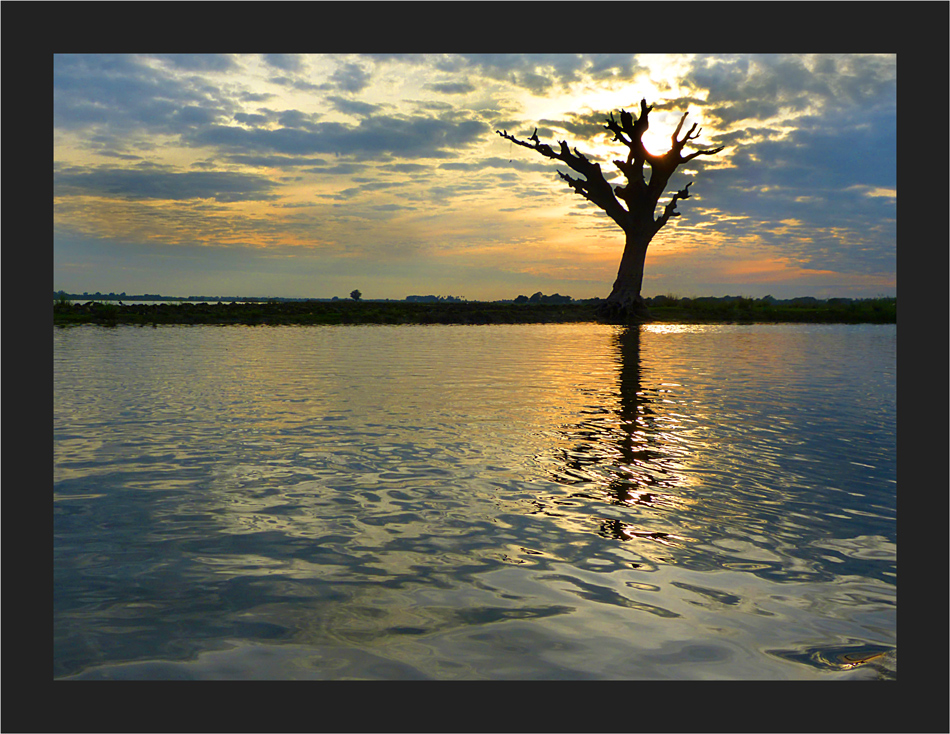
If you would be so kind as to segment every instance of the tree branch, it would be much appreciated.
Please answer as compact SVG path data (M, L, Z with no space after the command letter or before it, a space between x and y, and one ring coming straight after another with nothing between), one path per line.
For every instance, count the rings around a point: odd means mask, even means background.
M671 138L671 148L660 156L647 151L642 139L649 126L649 113L653 108L642 99L639 118L621 108L618 120L611 112L604 127L613 134L613 139L627 147L626 160L613 160L614 165L626 179L625 185L612 186L604 177L601 167L564 141L553 147L540 141L536 129L528 139L521 140L504 130L495 130L499 135L518 145L565 164L581 176L575 177L558 170L558 175L572 190L600 208L623 229L626 235L623 255L617 277L607 303L606 313L613 319L642 318L643 301L640 295L647 249L652 239L671 217L681 216L676 208L679 201L689 198L690 182L673 194L658 217L656 212L671 177L680 165L700 155L713 155L723 150L724 146L706 150L698 150L683 156L684 146L698 138L701 131L695 123L681 137L688 113L683 114ZM649 163L651 169L648 183L644 173L644 163Z
M714 155L723 150L725 146L721 146L713 149L698 150L686 156L681 158L680 162L684 163L698 156L703 155Z
M563 179L578 193L602 209L623 228L627 228L629 214L617 199L611 186L604 177L599 163L592 162L575 148L572 154L571 149L565 141L560 141L558 151L540 141L536 132L529 138L530 142L521 140L503 130L496 132L505 139L535 151L546 157L561 161L574 171L583 175L584 179L575 178L558 171L559 176Z
M700 155L713 155L723 150L724 146L681 155L685 145L699 137L701 130L695 122L680 138L688 113L684 113L671 137L671 149L661 155L650 154L643 145L642 137L649 127L649 113L653 108L643 99L640 104L640 116L636 117L625 110L620 109L619 120L611 112L604 127L613 134L615 140L624 144L628 149L627 161L613 160L614 164L626 178L626 185L612 186L605 178L599 164L591 161L565 141L560 141L557 148L541 142L537 134L537 127L527 140L521 140L504 130L496 132L505 139L547 157L564 163L584 178L576 178L560 171L558 175L577 193L602 209L626 231L650 222L658 230L673 216L681 216L676 210L678 200L689 198L688 188L690 184L674 194L659 217L655 217L655 210L670 178L678 166ZM644 163L650 163L651 171L648 184L644 171Z
M675 153L676 160L678 165L688 161L700 155L713 155L723 150L725 145L714 149L699 150L685 156L681 155L682 150L686 143L696 139L700 136L702 129L697 129L698 123L694 123L684 137L680 140L677 139L688 114L686 111L683 115L672 136L672 147L670 153Z
M680 212L675 211L678 200L690 198L688 189L692 182L691 180L684 188L679 191L674 193L670 202L665 206L663 214L656 219L656 229L658 230L663 227L671 216L681 216Z
M604 127L614 133L614 139L626 145L629 150L627 164L636 163L642 172L642 164L645 159L645 151L642 141L642 137L649 127L648 115L652 107L647 105L644 98L641 102L641 112L640 117L635 119L631 113L621 109L619 123L614 119L612 111Z

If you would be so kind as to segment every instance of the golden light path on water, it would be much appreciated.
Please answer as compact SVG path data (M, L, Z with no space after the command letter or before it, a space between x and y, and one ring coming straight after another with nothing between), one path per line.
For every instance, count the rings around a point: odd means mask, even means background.
M108 630L136 624L139 648L121 660L146 660L108 675L371 677L818 678L850 669L843 656L875 655L894 648L895 560L887 428L893 408L885 371L891 342L887 330L656 325L637 331L590 325L472 327L234 328L75 330L58 335L57 383L64 387L81 363L85 387L56 390L55 504L72 519L58 531L58 567L74 563L78 598L95 599L96 611L59 617L62 640L93 640L103 651L121 643ZM181 619L173 640L165 638L163 619ZM177 662L181 644L194 653L191 663ZM90 541L84 539L84 516L95 522ZM856 407L870 393L880 404ZM136 584L121 586L126 568Z

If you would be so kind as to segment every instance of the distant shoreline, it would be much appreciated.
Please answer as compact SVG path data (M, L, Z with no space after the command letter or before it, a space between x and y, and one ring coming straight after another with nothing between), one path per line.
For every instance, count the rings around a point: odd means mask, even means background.
M185 301L144 304L104 302L73 303L63 300L53 304L53 323L60 326L84 324L149 326L203 324L238 325L426 324L503 324L599 322L596 300L564 303L456 302L360 301L347 300L325 301L288 301L202 303ZM679 299L662 296L646 300L654 323L896 323L896 298L820 301L809 299L782 302L748 298L720 299Z

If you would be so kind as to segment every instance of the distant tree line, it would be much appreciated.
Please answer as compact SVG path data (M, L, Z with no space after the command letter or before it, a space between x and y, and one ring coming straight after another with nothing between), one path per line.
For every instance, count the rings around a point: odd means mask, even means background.
M423 296L419 295L410 295L405 298L405 301L417 303L458 303L463 302L466 300L459 296L445 296L427 295Z
M126 292L116 293L114 292L104 293L97 291L95 293L83 292L82 294L70 293L63 290L53 292L54 300L60 300L64 299L75 300L170 300L156 294L128 295ZM184 300L176 298L173 300Z
M519 295L513 302L517 304L560 304L569 303L573 301L572 297L558 294L549 295L545 295L541 292L537 292L530 297L523 295Z
M53 291L53 300L120 301L167 301L178 302L182 301L193 302L259 302L304 300L308 299L232 296L212 296L196 295L184 297L174 296L163 296L159 294L133 294L109 292L109 293L96 292L70 293L63 290Z
M880 307L896 308L896 297L861 298L855 299L844 297L818 299L810 296L787 299L777 299L769 295L759 298L743 296L703 297L689 298L668 294L643 298L644 304L651 307L672 307L705 308L723 306L738 308L768 308L774 306L786 306L804 308ZM331 299L319 298L250 297L234 296L200 296L177 297L154 294L141 294L86 292L79 294L58 290L53 292L54 301L119 301L220 302L273 303L309 301L340 301L339 296ZM539 291L530 296L520 295L513 300L502 300L497 303L532 304L595 304L604 299L577 299L561 294L546 295ZM420 295L409 295L403 301L410 303L468 303L462 296ZM357 289L350 293L351 300L361 300L362 294ZM379 301L397 301L400 299L373 299Z
M888 298L881 296L876 298L856 299L844 297L837 297L826 299L819 299L810 296L787 299L777 299L770 295L757 298L744 296L702 297L690 298L677 296L669 294L645 298L644 301L651 306L656 306L702 304L745 304L799 306L839 306L874 301L887 301L892 300L896 302L896 298Z

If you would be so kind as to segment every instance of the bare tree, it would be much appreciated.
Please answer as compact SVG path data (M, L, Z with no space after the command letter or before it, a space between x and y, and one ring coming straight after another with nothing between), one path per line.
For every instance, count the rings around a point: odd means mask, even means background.
M540 141L536 130L528 140L521 140L503 130L495 132L512 142L564 163L585 178L576 178L559 171L559 175L579 194L599 207L625 232L625 248L616 280L603 308L603 315L612 320L624 321L644 316L647 312L640 294L646 253L652 239L671 217L681 215L676 210L677 201L690 197L688 189L692 182L673 194L660 213L656 213L659 200L676 168L700 155L712 155L722 151L723 147L682 154L685 144L697 138L701 132L694 123L683 137L679 138L688 113L684 113L671 138L672 148L662 155L655 155L646 150L641 138L649 126L648 116L653 107L647 105L645 99L641 101L639 118L621 109L619 122L610 114L604 127L629 149L626 159L612 161L626 178L626 185L613 186L606 180L599 163L593 162L562 140L557 149ZM644 172L644 163L649 163L651 171L647 181Z

